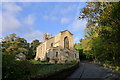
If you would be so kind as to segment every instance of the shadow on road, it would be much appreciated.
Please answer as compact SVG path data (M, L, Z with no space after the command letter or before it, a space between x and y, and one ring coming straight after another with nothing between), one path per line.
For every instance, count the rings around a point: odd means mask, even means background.
M120 80L120 73L115 71L113 71L109 69L104 68L103 66L99 65L86 61L82 61L81 63L80 61L79 67L76 71L67 78L67 80L75 79L76 80L89 80L87 79L94 80Z

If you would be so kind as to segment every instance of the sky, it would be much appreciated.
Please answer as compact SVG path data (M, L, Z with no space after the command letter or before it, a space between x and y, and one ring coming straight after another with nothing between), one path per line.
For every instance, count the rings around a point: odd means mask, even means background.
M74 43L79 43L79 40L84 37L84 30L86 26L87 22L86 20L79 20L78 17L83 7L85 7L86 3L84 2L3 2L2 5L2 11L0 11L0 14L2 14L2 16L0 16L0 24L2 24L2 30L0 29L2 32L2 36L0 36L1 37L7 36L8 35L12 33L18 34L16 35L23 38L25 38L28 42L32 42L30 41L37 39L41 41L42 41L42 37L45 32L49 34L51 33L53 37L54 36L57 35L60 31L67 30L69 30L73 35L74 33Z

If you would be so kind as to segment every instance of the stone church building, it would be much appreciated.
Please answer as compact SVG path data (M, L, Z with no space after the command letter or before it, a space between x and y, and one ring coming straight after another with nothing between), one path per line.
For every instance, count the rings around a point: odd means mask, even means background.
M56 36L52 37L52 35L48 35L45 33L43 37L43 43L40 44L37 48L37 50L35 60L39 60L42 61L47 60L52 63L64 63L68 61L72 61L75 60L79 61L79 52L74 49L74 47L73 34L67 30L59 32Z

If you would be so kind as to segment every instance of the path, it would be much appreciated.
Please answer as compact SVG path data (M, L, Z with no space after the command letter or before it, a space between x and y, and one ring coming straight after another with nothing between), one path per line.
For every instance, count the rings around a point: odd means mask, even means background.
M81 62L80 65L80 67L72 74L66 79L69 80L70 80L74 78L74 79L79 80L83 80L90 79L93 80L91 79L98 80L100 79L105 80L120 80L120 73L111 71L111 70L103 68L102 66L95 64L87 62Z

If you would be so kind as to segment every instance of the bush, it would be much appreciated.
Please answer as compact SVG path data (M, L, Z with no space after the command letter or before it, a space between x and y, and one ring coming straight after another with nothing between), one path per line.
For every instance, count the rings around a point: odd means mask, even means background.
M40 61L30 60L30 63L33 64L52 64L46 61Z
M11 78L21 78L31 76L33 74L35 74L36 70L37 69L33 67L35 66L28 61L16 61L15 58L15 56L13 55L6 54L8 55L2 55L3 58L2 63L2 68L3 72L2 70L3 74L2 77L3 75L3 79L4 79L8 78L6 79Z
M33 64L29 64L31 63L28 61L20 61L18 67L17 65L18 69L18 72L19 70L22 75L26 75L30 76L31 75L36 73L34 72L36 72ZM24 66L23 67L23 65L24 65Z
M2 56L2 71L3 73L2 74L3 78L7 78L12 74L13 74L14 69L13 66L14 68L13 64L15 64L15 56L14 55L4 54Z
M116 71L120 71L120 67L118 66L116 66Z
M3 68L2 66L3 74L3 79L21 79L19 80L25 79L23 80L29 79L33 77L34 78L36 76L40 77L44 77L54 73L55 75L56 73L56 72L72 67L76 64L76 61L74 61L70 64L49 64L44 62L34 61L17 61L15 60L15 56L13 55L6 54L2 55L3 57L2 64L3 62ZM41 65L36 65L36 64L40 64Z

